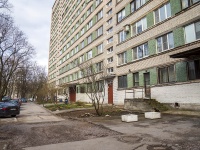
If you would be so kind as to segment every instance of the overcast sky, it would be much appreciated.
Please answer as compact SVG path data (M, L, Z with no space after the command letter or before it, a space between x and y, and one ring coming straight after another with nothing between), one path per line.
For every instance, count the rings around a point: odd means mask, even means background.
M47 71L48 61L48 53L49 49L50 33L51 13L53 4L55 0L9 0L9 1L13 6L12 11L12 15L15 21L15 23L25 34L28 38L29 43L34 46L35 49L37 54L35 58L39 65L45 66Z

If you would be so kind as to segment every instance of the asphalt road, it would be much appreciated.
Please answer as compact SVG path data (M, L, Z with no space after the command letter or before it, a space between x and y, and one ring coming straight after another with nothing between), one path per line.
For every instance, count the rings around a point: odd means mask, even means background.
M40 106L32 103L23 104L21 115L15 118L1 118L0 127L0 150L67 150L200 150L200 121L199 117L175 115L162 115L162 118L153 120L145 119L143 114L139 114L139 121L137 122L126 123L121 121L120 116L116 117L95 117L80 119L74 118L70 119L66 118L64 120L54 115Z
M26 103L22 103L20 111L20 115L19 115L15 117L0 118L0 124L3 123L14 123L18 122L23 123L34 123L45 122L58 121L62 121L63 119L55 115L54 115L45 109L38 105L34 103L30 102Z

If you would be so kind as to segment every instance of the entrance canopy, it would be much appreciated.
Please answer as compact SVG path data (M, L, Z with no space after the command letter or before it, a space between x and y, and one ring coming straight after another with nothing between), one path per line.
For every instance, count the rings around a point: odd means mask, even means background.
M182 52L175 54L169 56L172 58L187 58L196 57L200 57L200 47L197 48L183 52Z

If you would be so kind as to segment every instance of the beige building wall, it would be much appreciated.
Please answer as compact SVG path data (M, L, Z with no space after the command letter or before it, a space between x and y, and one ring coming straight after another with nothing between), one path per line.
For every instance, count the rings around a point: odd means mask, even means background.
M65 19L70 11L79 0L75 1L56 0L52 10L52 18L51 33L49 65L49 83L56 83L57 88L62 88L62 85L78 84L81 79L77 79L72 81L65 81L59 84L59 80L68 78L69 75L73 74L79 70L79 68L75 67L61 74L59 70L65 66L100 44L103 43L103 53L97 55L91 59L93 63L104 61L108 68L113 67L115 76L116 76L113 81L113 103L123 105L127 88L134 89L135 93L134 98L145 98L145 88L143 78L143 73L150 72L151 80L151 97L156 99L161 102L166 103L173 103L177 102L184 103L200 103L199 95L195 94L200 88L199 84L200 80L196 79L197 84L190 84L186 73L185 73L184 80L180 79L179 81L177 73L179 70L177 63L188 62L192 58L172 58L169 56L179 53L189 51L200 48L200 43L199 39L193 42L186 44L184 40L185 36L184 31L184 27L192 23L197 22L200 18L200 7L199 2L196 3L187 8L183 9L181 5L181 0L146 0L146 3L133 13L129 12L130 4L133 0L122 0L118 4L116 0L111 0L113 5L109 6L107 5L110 0L103 0L92 12L67 39L64 43L62 41L76 23L89 8L94 5L96 1L80 0L80 2L71 13L68 19ZM79 51L61 64L60 61L65 55L73 49L101 26L103 26L103 34L94 40L84 48ZM161 84L159 82L159 73L158 75L159 68L169 65L173 63L176 67L175 74L177 75L176 80L173 84L169 83ZM103 8L103 18L96 23L86 32L81 36L64 52L61 55L60 52L68 42L70 42L72 37L75 37L88 22ZM170 49L159 53L156 46L156 39L161 36L170 32L173 32L175 48ZM133 53L132 49L146 42L150 45L153 40L153 48L149 46L149 52L155 52L149 56L133 61ZM171 6L171 16L163 21L156 24L152 19L155 19L155 10L156 10L169 2ZM147 18L147 23L154 23L141 33L133 36L133 25L146 16ZM128 33L132 35L123 42L119 43L119 32L125 29L128 24L130 28ZM127 52L127 59L131 58L132 60L122 65L118 65L119 60L118 55L123 52ZM134 87L133 84L132 73L140 72L140 83L139 87ZM118 77L122 75L127 75L127 87L123 88L120 88L118 82L119 82ZM119 23L117 21L117 15L124 7L126 12L130 13ZM176 96L179 92L187 89L197 91L184 96L184 99ZM76 93L76 99L88 102L90 101L84 93ZM66 28L79 8L86 2L88 2L83 10L81 10L79 15L75 17L71 25ZM108 85L106 85L105 90L106 94L105 99L106 99L105 103L108 103ZM113 56L113 62L107 64L107 59ZM112 36L114 41L109 44L107 40ZM107 50L112 46L114 51L109 54ZM112 18L112 23L109 25L107 21ZM112 27L113 31L110 33L106 32ZM108 13L112 8L112 13L108 15ZM198 55L194 60L199 59ZM65 15L66 7L68 11ZM128 98L132 98L129 93ZM57 66L53 68L53 70L51 66ZM185 72L188 70L185 67ZM54 61L51 60L55 57ZM163 92L167 90L169 92ZM153 73L151 72L153 68Z

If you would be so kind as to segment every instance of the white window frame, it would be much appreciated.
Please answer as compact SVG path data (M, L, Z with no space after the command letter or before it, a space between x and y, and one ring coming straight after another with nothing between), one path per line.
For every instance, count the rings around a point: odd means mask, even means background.
M156 24L165 20L171 17L172 13L171 15L171 5L170 3L165 3L167 4L163 5L159 8L154 11L154 23ZM165 13L165 19L163 20L161 20L161 14L160 16L161 12L161 8L163 8L164 6L164 12L165 10L164 15ZM158 12L158 16L159 14L158 18L159 16L158 21L159 22L156 22L156 12ZM167 6L169 6L170 10L167 9ZM168 14L168 13L170 13L169 17ZM169 10L170 12L168 12Z
M113 42L113 37L109 37L111 38L107 39L107 42L108 44Z
M126 16L125 12L125 8L124 8L119 12L117 14L117 21L118 23L122 21Z
M92 53L93 55L92 50L90 50L89 52L88 50L86 57L87 55L87 60L92 59L93 56Z
M97 54L103 53L103 43L102 43L98 45L97 48Z
M97 31L97 37L101 36L103 33L103 26L102 26L98 28Z
M127 37L126 31L122 30L124 31L119 32L118 37L119 35L119 43L120 43L126 40L126 35Z
M171 32L166 34L165 34L157 38L156 41L157 52L160 53L164 51L166 51L170 49L173 49L174 47L174 39L173 32ZM166 36L167 36L167 49L164 49L163 37ZM169 35L172 35L173 39L173 47L170 47L169 39ZM161 51L159 51L158 46L158 39L161 39L161 49L162 47Z

